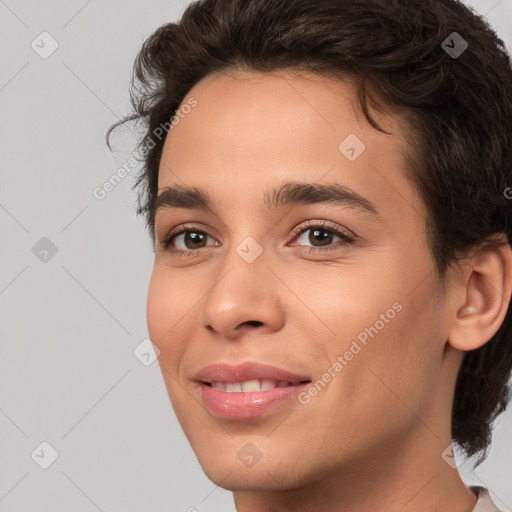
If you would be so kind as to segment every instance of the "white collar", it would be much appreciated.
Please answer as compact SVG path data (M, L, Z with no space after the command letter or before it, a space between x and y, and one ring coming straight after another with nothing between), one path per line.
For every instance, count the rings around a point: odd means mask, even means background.
M477 498L477 502L472 512L501 512L496 506L492 500L489 493L488 489L484 487L480 486L469 486L470 490L474 493Z

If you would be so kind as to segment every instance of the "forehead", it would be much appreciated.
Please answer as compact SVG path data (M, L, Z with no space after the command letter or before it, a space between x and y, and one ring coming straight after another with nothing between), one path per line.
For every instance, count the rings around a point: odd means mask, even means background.
M249 71L210 75L194 86L183 100L182 105L194 100L196 104L169 132L164 145L158 180L159 189L174 185L184 185L210 189L220 194L238 194L247 198L256 196L277 181L326 182L339 183L370 197L373 202L384 203L398 215L411 208L422 209L421 201L405 174L407 163L404 157L407 141L404 120L396 108L380 114L372 112L377 121L390 135L378 132L364 118L357 102L356 83L348 78L342 80L311 74L286 70L270 73Z

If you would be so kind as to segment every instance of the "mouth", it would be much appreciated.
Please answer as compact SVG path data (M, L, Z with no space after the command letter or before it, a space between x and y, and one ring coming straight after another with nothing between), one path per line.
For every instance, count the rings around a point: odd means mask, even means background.
M279 367L250 361L246 361L238 364L230 364L222 362L208 365L195 374L194 379L199 385L202 402L205 407L211 414L220 418L235 420L242 420L261 416L271 409L286 403L290 404L295 397L311 383L311 377L307 375L300 375Z

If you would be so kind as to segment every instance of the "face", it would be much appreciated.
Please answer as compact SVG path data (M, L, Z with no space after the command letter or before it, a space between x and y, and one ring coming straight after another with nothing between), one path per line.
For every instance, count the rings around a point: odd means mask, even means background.
M283 71L273 74L250 72L210 75L194 87L182 104L195 104L167 135L157 181L161 198L169 187L195 187L211 197L211 208L166 198L156 215L156 252L147 305L148 333L160 351L159 362L174 411L206 475L226 489L282 489L302 485L350 468L355 471L370 457L390 460L408 440L431 436L424 424L436 424L449 409L451 397L445 398L446 372L442 364L448 326L443 312L446 301L426 242L424 205L407 177L404 151L408 137L398 114L383 114L376 119L392 136L374 130L357 110L353 83ZM235 365L248 362L279 367L310 383L271 390L227 392L204 383L208 378L198 379L201 368L216 363ZM288 182L322 188L323 193L286 194L286 188L276 197L271 194ZM210 375L210 381L234 378L229 373ZM332 199L332 190L338 190L337 200Z

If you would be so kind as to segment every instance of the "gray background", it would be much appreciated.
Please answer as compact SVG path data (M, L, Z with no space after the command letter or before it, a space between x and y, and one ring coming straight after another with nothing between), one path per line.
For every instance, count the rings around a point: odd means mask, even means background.
M45 1L0 0L1 63L0 68L1 149L0 226L1 261L0 270L0 512L87 511L186 511L194 507L198 512L234 510L231 493L215 486L204 475L173 414L157 362L147 365L147 356L137 358L133 352L148 337L145 313L146 295L154 254L141 218L135 217L135 198L130 175L102 200L95 199L91 191L105 182L130 156L135 139L128 129L119 130L114 139L116 151L110 154L103 141L107 127L128 111L128 84L133 60L143 40L161 24L177 19L189 1ZM466 482L488 486L495 501L505 511L512 511L512 408L499 419L488 461L472 472L470 461L459 468ZM468 3L486 16L512 49L512 0L475 0ZM59 46L47 59L39 55L51 49L51 38L39 35L46 30ZM47 441L59 456L46 470L40 466L52 462L52 449L40 443Z

